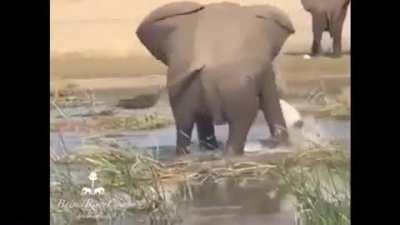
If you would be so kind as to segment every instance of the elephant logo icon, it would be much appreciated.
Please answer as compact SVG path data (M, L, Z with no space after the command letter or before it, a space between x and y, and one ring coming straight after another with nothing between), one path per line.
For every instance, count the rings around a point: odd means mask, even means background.
M97 195L104 195L105 191L103 187L98 187L100 188L96 188L94 191L94 194Z
M81 191L81 195L85 195L83 196L87 195L91 195L92 193L92 189L91 189L87 187L83 187Z
M95 182L98 178L97 175L98 174L94 171L89 174L88 178L91 182L91 187L83 187L81 191L81 195L84 196L88 196L86 195L93 196L98 196L103 195L105 194L105 190L103 187L99 187L95 188Z

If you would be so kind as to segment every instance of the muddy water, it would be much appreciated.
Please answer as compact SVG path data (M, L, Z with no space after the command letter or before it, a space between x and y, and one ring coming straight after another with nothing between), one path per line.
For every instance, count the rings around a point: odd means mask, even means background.
M153 152L158 159L163 160L172 159L175 155L175 148L176 132L175 127L172 125L161 129L152 131L142 131L124 132L117 136L110 137L109 140L113 139L126 147L139 148L143 148L148 149ZM325 119L316 119L311 116L304 117L305 125L302 132L309 133L314 132L323 139L334 140L344 145L347 150L350 150L350 121L341 121ZM262 114L259 114L255 122L248 133L247 145L257 144L258 143L270 136L268 129ZM74 133L67 133L62 136L67 149L66 151L71 151L85 142L84 137ZM225 125L215 127L217 139L221 142L221 146L227 140L228 134L228 127ZM51 141L50 146L53 151L58 152L62 150L60 143L61 142L60 137L57 133L51 133ZM191 147L195 154L201 152L198 148L197 135L195 128L192 137L193 143ZM292 130L291 134L293 137L295 144L300 135L303 135L298 131Z
M274 190L275 184L268 180L248 182L244 185L239 181L228 180L218 184L207 184L193 188L194 201L189 205L185 215L183 216L184 224L194 224L198 225L205 224L215 225L219 224L250 225L268 224L275 225L285 225L294 224L294 213L290 207L288 207L283 196L275 196L272 194Z
M120 133L116 136L108 137L109 141L116 141L125 147L148 149L153 152L155 157L161 160L173 159L175 155L176 133L174 124L161 129L150 131L133 131ZM348 150L350 150L350 121L346 120L322 119L317 119L312 115L305 115L303 119L305 123L302 131L290 129L290 132L294 146L304 139L304 134L312 134L318 136L322 139L333 140L342 144ZM86 136L76 133L64 133L62 138L65 144L66 150L61 145L60 134L53 132L50 135L50 149L58 154L62 151L72 152L76 147L85 143L90 143ZM248 134L246 146L253 146L258 144L270 136L268 128L262 113L260 111ZM172 114L169 106L164 96L163 96L156 106L150 109L136 110L130 110L118 109L116 112L118 116L137 115L153 112L157 112L172 119ZM217 139L221 142L221 149L228 138L228 129L227 125L215 126ZM196 129L194 129L192 136L193 143L191 147L195 154L201 153L197 146L198 146ZM293 102L294 105L299 104L298 102ZM111 99L107 99L109 105ZM79 108L72 111L79 111ZM70 111L71 115L74 112ZM51 114L54 116L55 112Z

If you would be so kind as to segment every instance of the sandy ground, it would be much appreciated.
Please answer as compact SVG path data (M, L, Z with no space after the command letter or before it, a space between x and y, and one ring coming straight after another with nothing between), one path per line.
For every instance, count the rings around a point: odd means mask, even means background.
M85 90L89 89L96 90L137 89L149 87L156 87L165 86L166 81L165 68L161 67L152 67L141 69L136 69L138 64L132 63L125 67L119 66L119 63L105 65L99 68L95 66L90 67L86 67L85 73L78 73L80 69L75 67L71 67L66 63L56 68L59 71L71 71L63 74L71 74L61 78L59 77L54 78L51 83L51 88L57 87L60 90L72 85ZM337 84L340 86L349 84L350 76L350 63L349 56L344 56L340 59L320 58L314 58L307 61L300 56L293 56L283 55L278 59L277 66L279 73L285 81L287 85L297 87L304 85L309 86L318 85L321 80L328 82ZM131 71L138 71L138 74L131 75Z
M51 0L51 50L53 54L59 54L71 52L86 52L95 54L99 53L113 55L125 55L133 53L147 55L147 52L134 34L136 28L142 19L152 10L168 2L174 2L170 0L62 0ZM277 6L287 12L295 26L296 34L290 37L285 47L284 51L308 51L311 43L312 34L311 31L311 17L303 8L300 0L230 0L228 1L249 5L267 3ZM343 44L345 49L349 49L350 31L350 10L348 10L348 15L344 26L343 35ZM203 3L222 2L218 0L192 0L196 2Z
M62 81L61 83L56 81L51 83L53 85L60 85L65 88L68 85L74 85L79 88L86 90L109 90L135 88L164 86L166 77L162 75L149 75L147 76L136 77L130 78L122 78L118 77L114 78L105 78L83 79L67 79Z

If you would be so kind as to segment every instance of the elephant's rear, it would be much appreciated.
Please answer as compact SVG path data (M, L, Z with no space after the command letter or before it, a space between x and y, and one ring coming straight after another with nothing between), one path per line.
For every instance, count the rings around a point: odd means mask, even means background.
M204 65L205 69L200 77L204 88L206 99L213 113L214 121L218 124L226 122L230 119L229 116L236 112L240 115L245 115L244 110L258 108L256 100L261 93L263 84L262 78L276 56L290 34L294 33L294 29L288 17L278 9L267 5L248 7L242 7L236 4L227 3L209 5L200 13L195 33L194 50L194 64Z
M255 108L259 108L257 103L257 99L262 90L263 76L263 71L265 71L265 64L256 61L242 61L236 64L223 64L205 68L200 78L203 90L202 94L211 113L215 124L223 124L234 119L238 119L242 116L250 114L246 110L254 111Z

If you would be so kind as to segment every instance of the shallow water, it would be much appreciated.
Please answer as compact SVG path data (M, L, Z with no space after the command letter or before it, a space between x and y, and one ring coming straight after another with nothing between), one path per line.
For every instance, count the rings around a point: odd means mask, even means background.
M125 132L114 139L142 148L153 148L158 145L160 149L167 149L172 146L175 146L175 135L176 131L173 125L161 129L150 131L139 131ZM316 119L311 115L305 115L303 119L305 121L303 131L307 133L318 133L323 138L331 140L339 140L344 142L349 148L350 138L350 121L343 121L326 118L322 119ZM116 107L115 116L119 116L142 115L155 112L172 119L172 113L166 95L163 94L155 106L147 109L141 109L129 110ZM269 135L269 131L263 115L260 110L249 132L247 138L247 142L255 142L266 139ZM69 149L74 148L81 143L82 136L75 133L64 133L64 139ZM101 95L96 98L103 103L95 107L99 111L117 103L117 96ZM215 126L217 139L223 143L227 140L228 132L228 125ZM85 114L89 111L88 107L79 107L70 109L64 109L65 113L74 117L73 115ZM301 108L314 108L303 100L294 99L289 101L296 107ZM58 142L57 137L59 135L53 132L51 135L51 142L53 146ZM197 142L197 134L196 129L193 129L192 139L193 143ZM51 119L56 117L59 113L51 112ZM291 130L295 137L299 131Z
M248 182L245 184L231 180L227 180L219 184L207 184L193 188L193 192L194 200L187 210L187 213L183 216L184 224L213 224L217 225L240 224L259 225L257 224L285 225L294 224L294 213L290 208L286 208L282 196L275 196L268 193L273 192L274 184L267 180Z
M110 138L126 146L149 149L161 160L175 157L175 151L176 131L173 125L161 129L150 131L134 131L121 133L120 135ZM304 117L304 124L303 131L294 130L290 130L293 144L295 145L302 140L304 133L319 135L320 139L333 140L343 144L346 150L350 150L350 121L342 121L326 119L316 119L311 116ZM246 144L249 145L265 140L270 134L265 121L261 113L260 113L249 131ZM84 143L84 136L74 133L64 133L63 137L67 152L71 151L75 148ZM51 150L58 154L63 151L59 133L52 132L50 135L50 146ZM228 134L228 128L226 124L221 126L216 126L216 135L221 144L227 140ZM197 133L195 128L192 135L193 144L191 147L194 151L199 152L197 140Z

